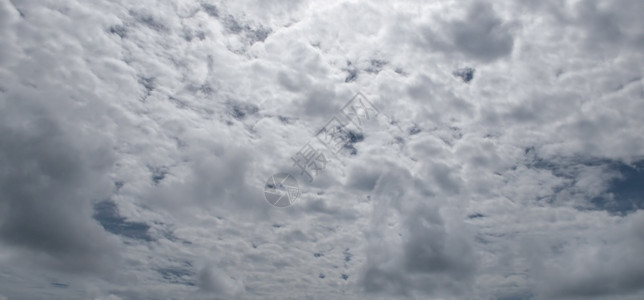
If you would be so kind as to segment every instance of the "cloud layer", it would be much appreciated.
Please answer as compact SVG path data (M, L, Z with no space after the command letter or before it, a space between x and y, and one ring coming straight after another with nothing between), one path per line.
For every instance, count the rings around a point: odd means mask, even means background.
M639 257L644 248L643 171L644 88L642 83L644 32L642 1L519 1L507 4L487 1L398 1L391 3L351 1L137 1L0 1L0 279L0 299L186 299L395 299L582 299L640 299L644 291L644 264ZM354 136L346 156L333 159L310 184L290 160L359 91L379 108L379 118ZM263 190L267 177L283 171L297 176L301 197L294 205L278 210L264 200Z

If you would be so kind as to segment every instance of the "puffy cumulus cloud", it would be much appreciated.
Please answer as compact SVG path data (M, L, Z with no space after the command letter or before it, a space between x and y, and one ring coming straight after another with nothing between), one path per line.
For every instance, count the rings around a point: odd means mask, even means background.
M222 272L213 266L207 266L200 271L198 275L198 286L205 291L228 297L239 295L244 289L242 282L233 278Z
M465 15L455 20L444 20L433 29L431 26L424 31L423 35L428 47L442 51L448 54L455 52L459 52L466 57L485 62L491 61L511 55L514 45L514 38L512 32L512 28L515 24L508 24L498 16L493 7L490 3L482 2L472 2Z
M371 219L371 226L366 233L366 261L361 274L361 285L365 291L378 297L403 296L419 297L424 294L436 297L450 297L472 293L473 280L478 260L473 250L472 233L462 221L463 217L457 212L446 207L445 203L450 197L441 192L434 193L426 185L427 181L436 181L440 186L440 180L432 179L419 180L405 170L391 166L378 180L374 190L374 207Z
M493 230L483 217L476 222L491 231L482 237L486 243L483 247L489 252L482 255L490 257L491 252L495 253L494 259L486 259L481 270L487 270L486 265L495 265L494 270L509 268L515 270L503 276L489 274L485 279L487 292L497 298L517 297L521 298L578 299L592 297L600 299L637 299L640 295L642 287L641 280L642 264L638 261L636 252L642 247L639 229L641 222L641 213L637 212L624 218L598 213L578 214L575 210L559 208L560 209L532 209L523 211L521 227L500 231ZM511 220L515 217L505 216Z
M537 283L545 296L556 298L576 297L581 298L591 296L615 297L631 295L640 291L644 288L642 278L644 271L644 265L638 257L639 250L644 246L642 236L643 217L640 211L616 222L608 220L609 228L597 228L597 232L590 233L581 238L579 243L572 244L565 241L541 241L540 246L551 246L550 250L540 249L553 253L545 257L542 261L536 260L532 262L537 274L535 278L543 279ZM568 238L578 238L572 231Z
M23 23L27 13L37 17L38 11L20 10L7 1L3 1L1 10L3 15L3 39L9 47L3 47L2 78L0 137L0 238L3 245L17 251L1 260L3 265L12 264L12 260L23 261L28 265L75 273L107 273L120 261L119 246L116 240L106 233L92 217L92 205L110 196L113 186L108 173L115 159L112 137L103 131L113 125L105 115L109 114L108 106L97 102L101 99L90 86L98 81L92 72L81 67L86 65L79 57L70 56L55 58L57 52L64 49L70 53L86 52L78 41L62 39L52 43L49 48L43 48L32 39L21 37L52 34L46 20L40 20L43 29ZM14 296L20 287L2 287ZM63 21L62 26L70 25Z
M644 89L642 83L642 22L640 1L520 1L516 2L464 1L369 3L362 1L137 1L0 1L0 236L0 289L8 298L105 298L110 299L183 298L206 299L326 298L567 299L587 297L637 299L642 297L642 267L636 255L642 250L641 184L644 141L641 136ZM290 159L359 90L381 110L378 121L352 133L348 154L332 160L314 182L308 183ZM261 199L266 178L280 171L297 176L301 194L294 206L275 209Z
M39 102L38 98L22 99L24 105L3 103L1 132L2 158L2 220L0 227L0 236L7 244L25 248L34 252L34 257L44 258L43 264L49 264L62 269L89 271L110 267L117 260L116 245L92 218L92 204L109 196L112 186L106 173L113 159L109 144L98 132L79 130L65 121L56 119L52 112L32 104ZM46 95L33 95L45 100Z
M584 47L588 54L597 54L607 56L619 55L623 48L636 51L643 46L643 33L641 29L642 21L635 12L642 9L642 3L635 1L624 0L607 3L599 1L563 2L568 9L561 10L554 1L536 5L540 9L546 11L548 16L554 18L559 21L565 31L571 30L578 30L582 33L580 46Z

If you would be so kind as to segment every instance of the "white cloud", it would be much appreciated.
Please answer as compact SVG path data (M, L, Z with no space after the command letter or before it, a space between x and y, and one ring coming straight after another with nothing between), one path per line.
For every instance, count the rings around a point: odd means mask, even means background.
M642 27L640 1L564 1L497 3L481 1L399 1L393 3L286 1L146 1L142 2L0 1L0 252L1 278L0 289L11 299L47 297L115 299L158 298L330 298L399 297L424 298L537 299L587 297L637 299L642 293L642 268L635 255L641 248L641 212L618 211L597 202L625 203L615 185L644 158L642 137ZM302 196L294 206L277 210L263 201L264 180L275 172L298 172L289 159L359 90L379 107L384 117L355 143L356 155L331 164L311 185L300 178ZM469 67L475 71L469 83L453 75L455 70ZM34 278L34 286L21 286L19 278ZM104 213L93 218L96 203L103 203Z

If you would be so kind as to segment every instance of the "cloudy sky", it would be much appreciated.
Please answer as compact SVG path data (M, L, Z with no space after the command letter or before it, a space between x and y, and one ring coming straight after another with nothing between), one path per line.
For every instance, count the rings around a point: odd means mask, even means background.
M286 1L148 0L134 1L0 0L0 299L589 299L644 299L644 53L644 2L639 0L591 1ZM327 166L309 183L291 160L359 92L377 108L379 113L361 130L347 129L352 137L346 153L330 157ZM266 180L276 173L293 174L301 195L290 207L276 208L266 201L264 191Z

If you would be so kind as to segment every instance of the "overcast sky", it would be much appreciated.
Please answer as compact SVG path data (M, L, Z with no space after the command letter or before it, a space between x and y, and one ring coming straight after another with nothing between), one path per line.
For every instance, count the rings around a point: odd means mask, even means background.
M644 31L644 1L362 1L72 0L0 0L0 299L588 299L644 299ZM360 92L379 112L365 128L345 128L351 142L309 182L292 159L330 120L341 117L342 106ZM299 198L288 207L274 207L265 200L264 185L276 173L290 174L298 184Z

